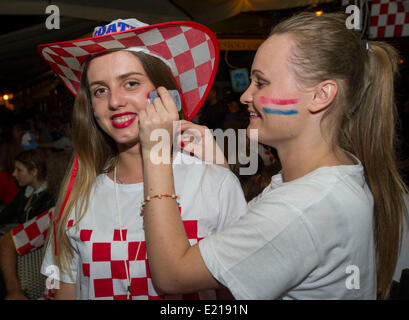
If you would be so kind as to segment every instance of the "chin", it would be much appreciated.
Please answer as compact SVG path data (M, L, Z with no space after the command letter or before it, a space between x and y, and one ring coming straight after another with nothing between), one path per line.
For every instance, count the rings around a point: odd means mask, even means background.
M111 137L115 140L116 143L121 144L130 144L134 143L139 142L139 130L123 130L125 131L116 132L115 131Z
M139 137L138 137L134 139L120 139L116 140L116 142L119 148L124 149L129 149L137 145L139 146Z

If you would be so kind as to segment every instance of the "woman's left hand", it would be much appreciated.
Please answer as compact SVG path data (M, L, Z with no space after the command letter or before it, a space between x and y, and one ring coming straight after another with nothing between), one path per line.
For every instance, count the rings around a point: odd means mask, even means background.
M176 127L179 123L179 115L175 103L166 88L162 87L158 87L157 89L159 97L154 99L153 104L148 104L147 108L139 113L139 137L143 153L144 152L150 152L158 143L163 148L172 147L175 132L177 132Z

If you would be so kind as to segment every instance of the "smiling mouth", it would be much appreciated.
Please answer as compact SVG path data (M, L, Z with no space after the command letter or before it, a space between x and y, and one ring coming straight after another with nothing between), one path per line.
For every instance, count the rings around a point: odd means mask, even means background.
M127 115L118 117L114 117L112 120L113 122L118 123L123 123L132 119L136 117L136 115L134 114L132 115Z
M126 114L122 115L116 115L111 117L111 122L114 127L118 129L120 129L125 128L129 126L134 122L136 118L136 114Z
M258 113L254 112L249 112L250 119L260 118L260 115Z

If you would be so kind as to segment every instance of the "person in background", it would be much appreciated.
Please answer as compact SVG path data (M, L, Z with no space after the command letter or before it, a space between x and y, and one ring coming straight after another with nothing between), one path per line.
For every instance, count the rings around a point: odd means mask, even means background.
M3 232L9 230L17 224L25 222L54 205L55 201L54 197L47 191L47 160L42 151L37 149L32 150L26 150L17 155L14 162L14 167L13 176L16 180L20 188L19 192L16 196L0 213L0 225Z
M0 269L3 279L5 295L5 299L10 300L23 300L27 299L23 291L17 275L16 265L18 256L22 256L43 247L52 219L52 213L55 208L50 208L27 221L16 226L12 229L4 234L0 239ZM47 190L55 199L58 196L60 185L68 166L70 155L64 152L50 152L47 158ZM45 288L42 299L54 299L54 291Z

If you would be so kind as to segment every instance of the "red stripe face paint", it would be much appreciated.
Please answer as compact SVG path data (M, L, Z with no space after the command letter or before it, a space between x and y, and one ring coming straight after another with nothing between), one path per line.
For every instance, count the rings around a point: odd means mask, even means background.
M297 99L279 99L269 98L262 96L260 99L260 103L263 104L283 105L290 105L297 104L299 100Z

